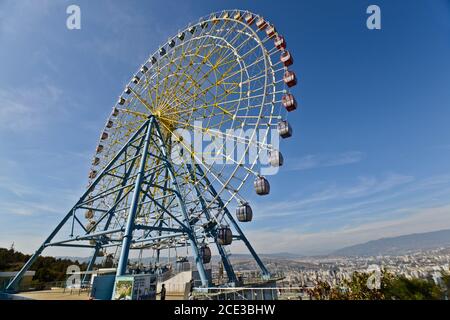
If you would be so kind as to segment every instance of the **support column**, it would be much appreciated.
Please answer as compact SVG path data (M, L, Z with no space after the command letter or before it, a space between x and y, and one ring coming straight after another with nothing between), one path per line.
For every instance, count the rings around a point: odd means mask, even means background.
M133 196L128 216L127 221L125 232L123 237L120 257L116 274L117 276L121 276L125 274L127 270L128 259L130 247L132 239L132 235L134 230L134 222L136 215L137 211L140 192L141 190L142 180L145 170L146 160L147 162L148 149L151 137L151 133L154 121L153 115L147 122L147 126L146 133L143 150L142 149L139 171L136 177L136 179Z

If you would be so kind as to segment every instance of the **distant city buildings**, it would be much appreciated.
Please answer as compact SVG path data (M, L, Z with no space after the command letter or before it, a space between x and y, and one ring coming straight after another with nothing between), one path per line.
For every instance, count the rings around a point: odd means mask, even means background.
M295 290L302 288L306 289L314 287L318 282L325 282L333 286L339 285L345 279L350 279L354 272L370 272L376 266L398 276L403 276L409 279L413 278L428 279L434 280L436 284L440 284L441 280L441 275L443 271L450 271L450 248L438 248L440 249L418 251L395 256L393 255L340 257L326 256L318 257L268 259L265 259L267 267L273 272L278 274L282 273L284 276L284 280L278 282L278 287ZM255 270L256 266L248 261L243 260L235 264L236 271L244 272L247 270Z

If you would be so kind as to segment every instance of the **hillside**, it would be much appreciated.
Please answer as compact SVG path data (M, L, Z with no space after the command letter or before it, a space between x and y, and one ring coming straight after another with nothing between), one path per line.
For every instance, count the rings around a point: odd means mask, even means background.
M67 277L66 271L69 266L74 264L79 265L82 270L86 269L87 265L85 262L81 264L77 261L73 261L72 259L58 259L53 257L43 256L39 256L33 264L30 269L36 272L32 284L36 288L41 289L46 287L50 283L57 281L65 281ZM0 272L9 271L18 271L30 257L30 256L14 250L13 248L9 249L4 248L0 248Z
M343 248L333 252L331 255L336 256L361 256L384 255L395 255L402 254L413 251L433 249L441 247L450 247L450 230L441 230L439 231L404 235L402 236L388 238L384 238Z

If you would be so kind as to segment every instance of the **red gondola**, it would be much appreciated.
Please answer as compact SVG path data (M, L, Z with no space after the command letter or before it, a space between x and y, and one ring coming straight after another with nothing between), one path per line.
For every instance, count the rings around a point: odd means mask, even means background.
M291 66L294 63L293 58L289 51L285 50L281 55L280 59L282 63L283 63L285 67Z
M292 87L296 85L297 83L297 79L295 73L292 71L286 71L284 75L284 79L283 79L285 83L286 83L288 87Z
M276 48L280 50L284 50L286 48L286 44L287 45L285 40L284 37L279 35L275 39L275 44Z
M266 33L269 38L271 38L275 37L276 33L276 30L274 26L271 25L266 29Z
M252 25L254 23L255 19L255 17L250 13L245 16L245 20L248 25Z
M292 112L292 111L296 110L297 106L297 102L295 98L292 94L287 94L282 97L282 103L288 112Z
M264 18L260 17L257 22L256 25L257 26L259 30L264 30L267 26L268 25Z

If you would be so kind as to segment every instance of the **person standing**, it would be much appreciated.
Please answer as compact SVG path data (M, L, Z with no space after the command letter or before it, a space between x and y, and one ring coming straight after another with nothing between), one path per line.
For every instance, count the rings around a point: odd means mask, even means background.
M165 300L166 296L166 291L165 284L162 284L160 295L160 300Z
M193 300L194 283L194 281L192 278L189 283L189 289L188 300Z

